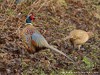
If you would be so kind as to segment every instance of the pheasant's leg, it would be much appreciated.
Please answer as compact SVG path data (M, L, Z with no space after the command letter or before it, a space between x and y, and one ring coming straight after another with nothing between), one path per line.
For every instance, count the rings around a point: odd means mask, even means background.
M32 53L32 48L28 47L30 48L27 49L29 53Z
M75 49L75 44L72 38L70 40L71 46L72 44L73 49Z
M36 48L33 46L32 47L32 53L35 53L36 52Z
M78 45L78 50L80 50L81 46L82 45Z

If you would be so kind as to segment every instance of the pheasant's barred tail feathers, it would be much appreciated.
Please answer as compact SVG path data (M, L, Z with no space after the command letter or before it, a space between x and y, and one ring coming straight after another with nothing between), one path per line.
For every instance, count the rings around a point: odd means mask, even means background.
M73 61L71 58L61 51L57 49L52 46L48 45L47 48L51 48L50 49L55 51L63 55L69 59L69 60Z

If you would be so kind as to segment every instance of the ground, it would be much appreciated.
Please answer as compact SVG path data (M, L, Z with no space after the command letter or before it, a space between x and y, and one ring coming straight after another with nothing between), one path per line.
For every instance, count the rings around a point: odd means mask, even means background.
M16 4L14 1L16 0L0 0L0 75L99 75L100 69L100 42L100 1L98 0L49 0L29 0L21 1L23 2ZM52 45L65 53L69 56L74 60L75 60L75 63L69 60L65 57L49 49L45 49L40 51L33 54L29 54L26 50L22 42L21 35L20 37L20 32L25 26L25 16L31 12L33 12L36 18L33 24L41 33L46 39L50 45ZM81 29L87 31L92 31L95 35L90 39L82 46L80 51L74 50L71 45L69 41L69 40L64 41L60 42L53 42L59 39L63 38L69 34L69 32L73 30L74 29ZM21 17L17 14L22 13Z

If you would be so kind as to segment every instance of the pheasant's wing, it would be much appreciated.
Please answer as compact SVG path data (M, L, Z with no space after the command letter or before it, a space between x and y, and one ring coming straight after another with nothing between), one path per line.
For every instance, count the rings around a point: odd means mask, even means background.
M23 34L22 36L22 40L27 47L31 48L31 36L28 34Z
M47 44L48 46L48 44L45 38L39 33L36 32L32 34L32 42L35 42L36 43L38 47L45 47Z

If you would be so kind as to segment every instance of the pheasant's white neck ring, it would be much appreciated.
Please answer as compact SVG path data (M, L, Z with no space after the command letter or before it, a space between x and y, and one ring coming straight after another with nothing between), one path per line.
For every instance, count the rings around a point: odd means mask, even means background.
M32 23L27 23L24 25L32 25Z

